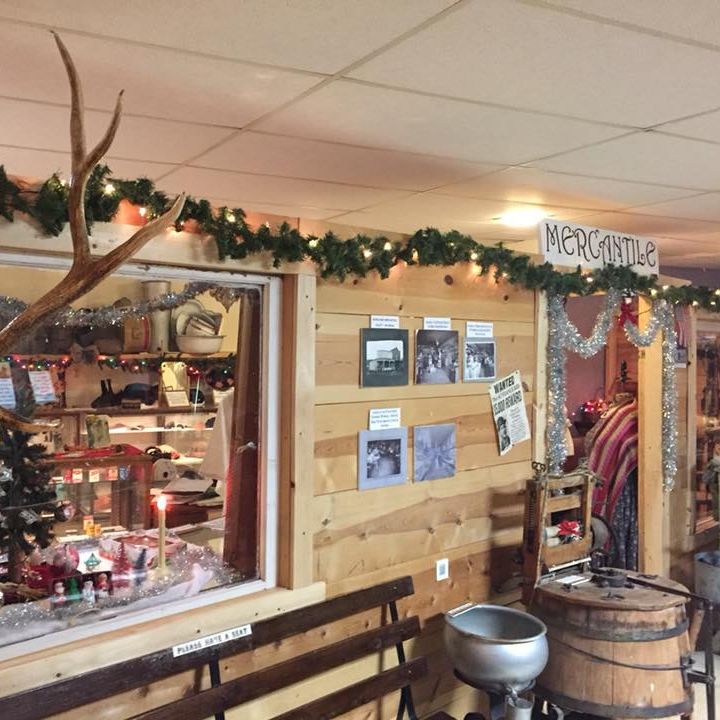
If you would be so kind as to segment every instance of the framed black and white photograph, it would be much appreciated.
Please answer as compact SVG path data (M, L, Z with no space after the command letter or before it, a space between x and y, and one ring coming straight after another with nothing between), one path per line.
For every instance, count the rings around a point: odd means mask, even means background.
M463 382L476 382L489 381L496 378L496 345L494 340L480 340L466 339L464 345L464 367Z
M360 432L359 439L358 474L358 484L361 491L406 483L407 477L407 427L386 430L370 431L364 430Z
M399 386L408 384L408 331L397 329L383 329L363 328L361 332L361 383L363 387L384 386Z
M451 477L456 474L456 427L455 423L419 426L414 427L414 478L415 482Z
M458 332L451 330L418 330L416 336L415 375L415 383L420 384L447 384L457 382L459 362Z

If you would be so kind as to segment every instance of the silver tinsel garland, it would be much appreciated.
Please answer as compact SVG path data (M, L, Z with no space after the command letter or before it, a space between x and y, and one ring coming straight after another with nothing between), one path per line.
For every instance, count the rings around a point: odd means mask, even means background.
M621 298L621 291L609 290L590 337L583 337L568 317L564 305L564 296L552 295L548 300L549 335L548 346L548 397L547 454L551 473L560 474L567 455L565 438L567 383L565 350L570 350L585 358L593 356L604 346ZM673 309L665 300L654 302L651 317L645 330L641 331L629 320L624 321L624 329L628 340L637 347L648 347L662 330L662 449L663 485L666 490L672 490L677 469L677 425L678 405L675 366L675 350L677 342Z
M131 317L141 317L150 315L154 311L175 309L216 285L210 283L192 282L185 285L182 290L175 292L169 292L152 299L141 300L131 306L117 307L112 305L88 309L80 309L66 308L53 316L52 323L59 326L68 327L104 327L119 324ZM16 298L5 296L0 296L0 327L3 327L27 308L27 304Z

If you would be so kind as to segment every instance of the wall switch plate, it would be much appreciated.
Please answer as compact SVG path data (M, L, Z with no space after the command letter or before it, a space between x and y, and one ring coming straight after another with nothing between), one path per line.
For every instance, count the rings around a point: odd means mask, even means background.
M449 579L449 560L446 558L444 558L436 561L436 581L440 581Z

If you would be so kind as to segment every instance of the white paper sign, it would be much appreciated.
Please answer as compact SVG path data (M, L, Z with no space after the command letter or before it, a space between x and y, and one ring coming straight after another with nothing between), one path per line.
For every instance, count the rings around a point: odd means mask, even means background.
M466 321L466 336L469 338L477 338L492 339L494 334L494 324L491 322L486 322Z
M659 274L659 254L657 243L651 239L594 227L546 220L539 223L539 242L541 255L548 261L554 264L575 267L579 265L585 268L601 268L608 265L629 267L641 275Z
M45 370L33 371L28 372L34 397L37 404L54 403L57 399L51 375L49 371Z
M371 315L371 328L390 329L397 329L400 327L399 316L379 315Z
M234 640L251 635L252 631L251 625L244 625L197 639L178 645L172 647L173 657L179 657L184 655L202 650L209 647L219 645L229 641Z
M399 428L401 424L401 413L400 408L379 408L370 410L369 427L369 431Z
M505 455L518 443L530 439L530 430L524 401L521 377L518 370L488 386L496 428L500 455Z
M450 318L436 317L425 317L424 320L423 329L428 330L451 330L451 322Z
M11 409L16 408L16 399L12 377L11 366L7 361L0 363L0 407Z

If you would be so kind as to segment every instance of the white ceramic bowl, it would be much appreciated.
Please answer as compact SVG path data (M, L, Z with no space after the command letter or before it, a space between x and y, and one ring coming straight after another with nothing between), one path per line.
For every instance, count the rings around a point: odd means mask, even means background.
M191 354L204 355L216 353L220 350L224 336L217 335L207 336L178 335L176 338L178 348L181 352Z

